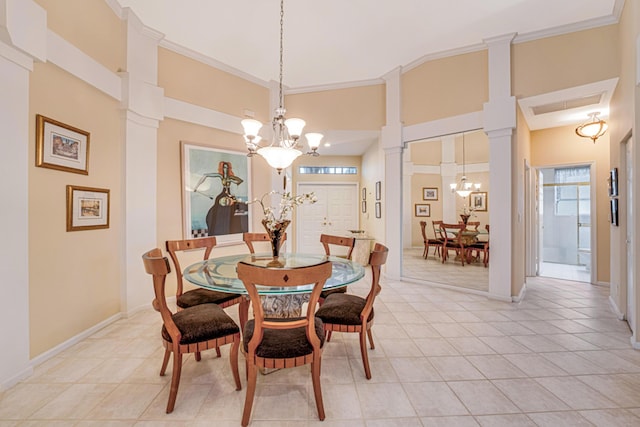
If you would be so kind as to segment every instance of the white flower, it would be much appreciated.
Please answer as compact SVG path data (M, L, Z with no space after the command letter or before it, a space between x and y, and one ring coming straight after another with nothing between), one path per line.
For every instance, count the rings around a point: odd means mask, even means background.
M313 192L294 196L289 192L283 193L279 193L275 191L267 192L259 199L255 199L249 203L259 202L261 206L264 214L266 227L270 230L274 230L280 226L284 222L290 220L290 213L293 211L294 207L306 203L312 204L317 202L317 198ZM264 198L275 194L281 194L281 197L279 205L277 209L270 206L265 206L264 202Z

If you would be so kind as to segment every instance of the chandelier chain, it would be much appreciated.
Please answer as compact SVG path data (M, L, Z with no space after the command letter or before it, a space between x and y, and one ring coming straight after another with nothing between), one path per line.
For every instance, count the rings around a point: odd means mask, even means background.
M279 63L279 105L280 109L283 109L283 48L283 34L284 12L284 0L281 0L280 9L280 40Z

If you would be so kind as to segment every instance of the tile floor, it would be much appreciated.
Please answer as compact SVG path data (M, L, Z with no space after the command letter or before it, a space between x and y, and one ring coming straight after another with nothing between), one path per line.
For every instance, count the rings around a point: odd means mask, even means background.
M334 334L323 355L322 381L326 418L322 423L317 420L308 367L283 370L259 377L251 425L255 427L274 426L377 427L386 426L640 426L640 352L630 348L627 324L615 319L608 308L608 288L548 279L530 280L525 300L518 304L493 301L480 296L423 285L382 280L383 290L376 303L375 350L370 351L373 379L365 380L355 334ZM239 426L244 393L234 389L225 348L222 358L215 358L215 351L206 352L198 364L191 356L185 360L175 412L165 415L169 376L158 377L163 352L158 339L160 316L150 309L111 325L36 368L33 376L0 394L0 426ZM365 293L365 284L351 285L350 292Z

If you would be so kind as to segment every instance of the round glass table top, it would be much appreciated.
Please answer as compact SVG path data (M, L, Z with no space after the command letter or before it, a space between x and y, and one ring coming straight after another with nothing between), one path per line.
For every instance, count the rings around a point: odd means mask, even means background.
M365 270L361 264L339 257L313 254L283 253L277 259L266 253L252 255L242 254L213 258L190 265L184 270L183 277L190 282L200 287L221 292L243 294L247 293L243 283L237 276L236 266L239 262L243 262L264 268L275 269L292 269L316 265L328 260L332 262L332 276L326 281L323 289L327 290L342 287L354 282L364 277ZM313 284L294 287L257 286L258 292L263 295L270 295L304 293L311 293Z

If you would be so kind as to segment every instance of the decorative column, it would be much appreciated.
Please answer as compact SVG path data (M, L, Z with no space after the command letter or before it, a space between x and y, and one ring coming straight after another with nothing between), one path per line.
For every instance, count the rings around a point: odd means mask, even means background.
M443 213L442 220L446 223L457 223L458 219L456 212L456 193L450 190L450 183L456 183L457 173L457 165L455 159L455 136L451 135L443 136L442 138L441 181L442 195L441 195L443 203L442 207Z
M402 155L403 149L401 111L400 105L401 93L400 74L401 68L399 67L384 76L386 84L386 126L382 127L381 138L381 145L385 153L385 177L383 181L383 218L385 225L385 239L386 245L389 249L389 255L387 261L385 275L391 279L399 280L401 276L402 258L402 219L401 215L402 197Z
M516 34L509 34L485 40L488 47L489 57L489 102L484 104L484 129L488 136L490 149L490 187L495 190L491 194L491 208L489 214L489 221L491 225L491 259L489 275L489 293L492 298L512 301L513 263L513 232L514 222L513 185L514 178L512 159L514 151L512 137L516 122L516 112L515 97L511 96L511 61L510 57L511 43Z
M150 282L142 267L140 255L149 249L157 246L157 130L159 121L163 119L163 89L157 86L157 74L158 62L157 58L158 44L163 36L145 27L130 8L124 8L123 12L127 27L126 72L120 73L122 81L123 133L125 171L123 205L125 230L123 247L125 269L123 274L121 298L123 312L129 314L146 307L153 298L152 286L140 286Z
M0 340L5 343L0 368L0 391L5 390L31 374L29 336L29 249L28 245L29 215L28 172L34 161L28 154L28 145L36 143L29 138L29 78L35 60L46 61L46 12L31 0L0 0L0 94L0 126L3 136L0 140L0 169L1 173L0 186L0 234L2 241L0 248L0 291L5 302L0 313L0 324L5 325L0 331Z

